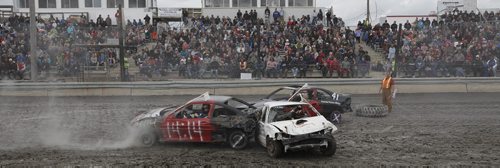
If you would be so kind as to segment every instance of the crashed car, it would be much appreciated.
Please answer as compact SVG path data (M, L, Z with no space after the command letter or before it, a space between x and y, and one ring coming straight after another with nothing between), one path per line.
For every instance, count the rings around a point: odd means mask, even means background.
M265 102L274 101L280 101L284 100L295 101L302 101L302 97L304 98L320 112L324 116L333 123L340 123L341 119L343 113L352 111L351 104L351 95L347 94L337 93L323 88L311 86L307 84L302 86L296 85L282 87L272 92L267 96L259 101L253 105L257 107L261 107Z
M258 123L256 135L256 142L267 148L268 155L275 158L281 156L288 151L313 149L324 155L329 156L334 155L336 151L336 143L333 134L337 129L334 125L325 118L310 104L303 102L275 101L265 103L263 107L259 110L257 110L256 115L258 119Z
M233 97L225 96L214 96L206 93L175 109L169 108L163 108L155 109L137 116L131 121L132 126L139 129L138 141L145 146L151 146L159 142L225 142L235 149L242 149L246 147L250 138L255 134L256 121L254 116L251 112L255 107L244 101Z

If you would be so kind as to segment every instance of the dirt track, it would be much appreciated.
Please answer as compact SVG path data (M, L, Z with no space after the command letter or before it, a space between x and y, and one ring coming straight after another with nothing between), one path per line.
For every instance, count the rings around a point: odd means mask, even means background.
M0 97L0 166L147 166L182 166L186 165L199 166L238 166L251 167L274 166L352 166L357 167L380 166L435 165L446 166L500 166L500 100L497 93L478 93L474 94L416 94L400 95L395 105L395 112L384 118L360 118L351 113L344 114L344 123L338 126L339 130L336 136L339 147L335 156L325 157L300 152L288 154L283 159L270 159L263 148L253 143L248 149L240 151L233 150L223 144L170 143L150 148L130 147L129 131L126 127L129 121L138 111L150 109L167 104L180 104L192 96L168 97L137 97L133 98L115 97L59 97L45 98ZM354 95L353 101L354 105L361 103L380 103L379 97L375 95ZM248 100L256 100L258 96L241 97Z

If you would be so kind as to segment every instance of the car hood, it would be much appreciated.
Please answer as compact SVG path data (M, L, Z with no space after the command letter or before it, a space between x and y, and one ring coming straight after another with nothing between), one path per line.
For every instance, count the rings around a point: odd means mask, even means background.
M142 113L138 115L132 119L131 123L134 123L145 119L152 118L160 117L160 112L165 109L167 108L156 108L158 109L154 109L147 112Z
M316 117L301 118L303 119L295 120L290 120L275 122L269 124L273 126L282 132L291 135L300 135L312 133L320 131L326 128L330 127L332 128L332 132L337 130L337 129L331 122L327 120L322 116L314 116Z

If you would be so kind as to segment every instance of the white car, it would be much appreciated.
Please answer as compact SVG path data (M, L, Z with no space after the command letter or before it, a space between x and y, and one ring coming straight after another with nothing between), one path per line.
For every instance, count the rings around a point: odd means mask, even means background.
M333 134L338 128L325 118L311 105L307 103L300 102L273 101L265 103L261 109L257 111L258 127L256 139L256 142L267 148L267 152L272 157L279 157L288 151L299 150L313 149L318 151L322 154L328 156L334 155L336 151L336 143Z

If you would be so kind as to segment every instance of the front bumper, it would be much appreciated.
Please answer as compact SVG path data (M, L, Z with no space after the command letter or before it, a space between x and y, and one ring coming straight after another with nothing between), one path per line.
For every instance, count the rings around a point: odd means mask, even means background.
M290 150L299 150L310 149L329 146L328 145L328 140L334 139L331 133L327 133L323 134L319 133L314 133L295 136L283 137L283 139L281 140L284 147L285 152L289 151Z

